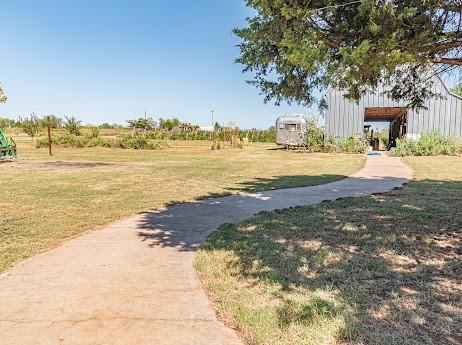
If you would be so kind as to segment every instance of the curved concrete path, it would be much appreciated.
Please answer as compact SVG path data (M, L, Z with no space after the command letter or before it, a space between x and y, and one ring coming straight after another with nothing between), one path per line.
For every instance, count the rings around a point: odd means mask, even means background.
M126 219L66 243L59 247L21 262L0 278L0 344L140 344L175 345L188 344L227 345L242 344L234 332L218 322L193 268L194 252L203 239L223 223L240 221L260 211L317 203L321 201L388 191L412 179L412 171L398 159L385 156L369 157L364 168L347 179L325 185L228 196L178 205Z

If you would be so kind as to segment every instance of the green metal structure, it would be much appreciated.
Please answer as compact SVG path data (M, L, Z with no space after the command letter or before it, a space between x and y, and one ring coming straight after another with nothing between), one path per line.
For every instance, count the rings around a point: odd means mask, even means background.
M4 134L2 130L0 128L0 160L7 159L16 158L17 156L16 144L12 138L7 138Z

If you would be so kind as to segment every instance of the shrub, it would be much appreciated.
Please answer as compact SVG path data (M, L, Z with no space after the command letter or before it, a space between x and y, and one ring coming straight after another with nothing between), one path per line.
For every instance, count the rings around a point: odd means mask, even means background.
M97 138L93 138L88 136L80 137L75 135L69 134L65 134L67 135L55 136L52 137L52 144L59 146L66 147L74 147L78 148L87 147L111 147L112 141L109 139ZM37 148L44 147L48 145L48 138L44 137L37 140L36 145Z
M69 134L58 136L54 136L52 139L52 144L59 146L80 148L87 147L108 147L128 149L150 149L152 150L165 148L166 144L161 142L156 142L148 139L142 134L135 133L113 139L97 138L89 136L78 136ZM38 148L43 147L48 145L48 139L44 137L37 140L36 147Z
M343 152L352 153L365 153L367 150L367 141L364 135L352 135L345 139L340 145L341 148Z
M146 134L148 139L161 140L210 140L210 139L222 141L230 141L231 136L231 132L223 129L221 129L213 133L204 130L171 132L166 130L157 129L146 132ZM239 138L248 138L249 142L269 142L274 143L276 139L275 130L255 130L236 130L235 133Z
M374 132L374 136L377 137L382 144L384 148L388 148L389 144L389 131L385 129L385 130Z
M92 138L98 138L100 134L101 130L101 128L96 126L92 126L90 129L90 135L88 135Z
M143 133L137 133L135 132L130 134L121 136L120 139L120 147L126 149L149 149L147 150L161 149L165 147L167 143L161 142L156 142L149 139L148 140L148 136Z
M420 155L456 155L458 150L458 145L457 141L453 138L449 137L445 137L437 133L429 133L421 136L418 142L418 147L420 151Z
M322 128L318 127L314 121L309 121L307 124L305 129L304 129L306 137L307 143L307 147L310 151L317 152L321 152L324 150L325 142L324 143L325 134L324 130Z
M368 145L366 136L362 134L356 134L352 135L345 139L329 136L327 140L323 145L323 149L317 152L336 153L366 153Z
M324 145L323 152L328 153L340 153L342 152L342 148L339 145L331 143L327 143Z
M395 156L424 156L447 155L456 155L462 153L462 143L451 137L446 137L436 132L430 132L422 135L418 140L406 138L398 139L396 143L396 147L391 149L390 155Z
M115 137L112 141L111 147L114 148L121 148L120 139L119 137Z

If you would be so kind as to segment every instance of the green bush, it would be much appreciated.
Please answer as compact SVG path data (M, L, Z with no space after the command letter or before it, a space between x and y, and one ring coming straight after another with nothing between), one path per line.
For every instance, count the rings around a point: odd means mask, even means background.
M328 143L325 143L324 147L322 151L322 152L329 153L340 153L342 152L342 148L338 145L333 143L326 142Z
M342 152L353 153L364 153L367 151L367 147L368 147L367 141L364 135L352 135L345 139L340 145Z
M377 137L382 144L384 148L388 148L389 142L389 131L385 129L385 130L374 132L374 137Z
M448 155L456 155L462 153L462 143L451 137L446 137L436 132L431 132L420 135L422 136L418 140L405 138L398 139L396 143L396 147L391 149L390 155L395 156L425 156Z
M231 140L231 132L221 129L213 133L206 131L198 130L193 132L183 131L176 131L158 130L158 129L145 132L148 139L157 140L209 140L211 139L226 142ZM235 134L240 138L248 138L250 142L267 142L274 143L276 140L275 130L258 130L254 129L252 130L236 130Z
M304 134L306 137L306 144L308 149L313 152L324 152L325 143L324 139L325 137L325 133L323 129L317 126L314 121L309 121L306 126L304 130Z
M124 135L120 137L120 147L124 149L144 149L148 150L163 149L167 144L163 142L157 142L149 139L147 135L143 133L137 133L135 132L130 134Z
M101 128L97 126L92 126L90 129L90 135L88 135L92 138L98 138L100 134L101 130Z
M330 136L324 144L323 148L320 152L333 153L366 153L368 145L366 136L359 134L355 134L357 135L352 135L345 139Z
M112 139L88 136L78 136L70 134L54 136L52 138L52 144L57 146L81 148L86 147L108 147L128 149L148 149L152 150L165 148L166 144L165 143L153 141L146 138L144 134L133 133ZM48 146L48 140L45 136L37 140L36 145L37 148Z
M57 146L68 147L74 147L78 148L85 147L111 147L112 143L111 139L94 138L87 136L82 137L70 134L55 136L52 137L52 144ZM38 139L36 143L36 148L44 147L48 145L48 138L44 137Z

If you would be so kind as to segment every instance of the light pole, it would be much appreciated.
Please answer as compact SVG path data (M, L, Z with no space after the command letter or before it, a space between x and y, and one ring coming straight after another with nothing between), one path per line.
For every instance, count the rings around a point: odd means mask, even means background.
M214 110L211 110L212 124L212 128L214 128Z

